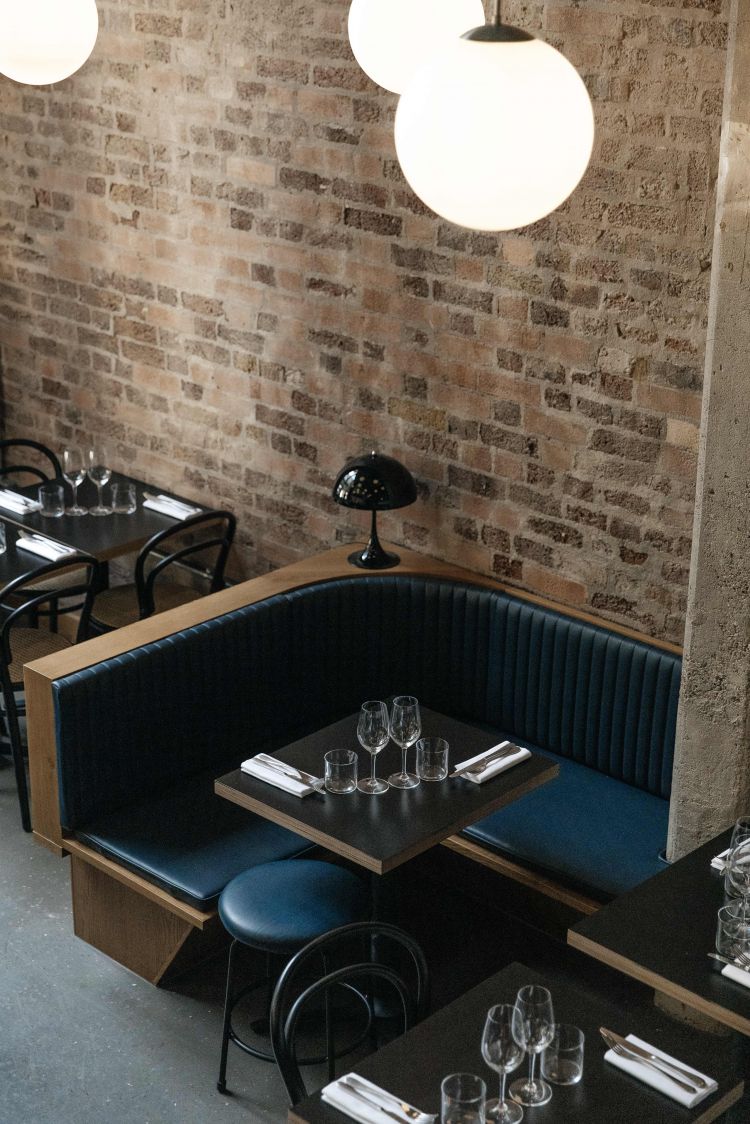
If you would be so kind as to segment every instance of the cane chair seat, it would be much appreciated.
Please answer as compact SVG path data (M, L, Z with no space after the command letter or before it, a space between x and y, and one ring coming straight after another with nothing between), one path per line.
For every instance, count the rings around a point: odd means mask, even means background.
M108 629L117 629L139 620L139 605L136 586L131 583L106 590L96 596L92 613L92 622L94 626L100 625ZM154 586L155 613L160 613L197 599L204 595L201 591L173 582L161 581Z
M71 642L59 634L41 629L18 627L11 630L10 638L11 648L13 658L9 666L9 677L13 685L23 685L23 666L27 663L71 646Z

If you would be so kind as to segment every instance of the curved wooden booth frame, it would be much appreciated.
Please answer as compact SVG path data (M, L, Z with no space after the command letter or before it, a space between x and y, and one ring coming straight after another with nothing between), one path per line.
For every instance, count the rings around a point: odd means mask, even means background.
M373 572L355 568L347 561L353 547L350 543L104 635L27 665L24 671L26 697L33 831L35 839L59 856L70 855L75 934L155 984L213 952L224 936L216 911L201 912L65 834L60 823L53 696L53 683L58 679L226 613L288 591L336 579L362 580ZM507 592L513 596L680 655L680 649L574 609L399 547L400 564L387 572L408 576L441 578ZM585 914L593 913L601 904L456 835L443 843L449 848Z

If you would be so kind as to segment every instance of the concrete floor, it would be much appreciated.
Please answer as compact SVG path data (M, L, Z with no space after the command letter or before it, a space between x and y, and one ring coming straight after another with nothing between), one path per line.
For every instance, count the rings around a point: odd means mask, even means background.
M21 831L13 773L0 759L0 940L0 1124L246 1124L282 1124L287 1118L287 1097L275 1067L230 1050L228 1080L233 1096L221 1096L215 1089L221 1028L225 958L192 971L168 987L156 989L73 936L67 860L57 859ZM514 920L477 926L484 909L457 900L455 885L446 899L425 878L417 859L406 894L396 889L432 966L434 1007L441 1006L514 958L540 970L552 968L616 1000L616 992L634 985L536 930ZM746 1124L750 1117L749 1097L730 1114L726 1124ZM313 1075L308 1082L311 1090L324 1082ZM470 941L472 957L460 954ZM747 1059L740 1057L737 1065L747 1069Z

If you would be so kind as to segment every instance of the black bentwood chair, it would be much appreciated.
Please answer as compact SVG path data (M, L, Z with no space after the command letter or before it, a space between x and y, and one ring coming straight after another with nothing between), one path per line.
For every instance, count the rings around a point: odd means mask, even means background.
M371 1026L374 1006L373 989L377 986L378 1004L396 1000L395 1010L402 1027L392 1027L394 1036L404 1032L426 1016L429 1003L429 975L425 956L417 942L407 933L393 925L376 921L365 921L342 926L310 942L290 960L277 982L272 999L270 1017L273 1051L292 1105L298 1104L307 1094L297 1059L296 1037L304 1010L314 1001L322 998L325 1012L326 1054L329 1064L328 1081L334 1078L332 1061L344 1051L337 1054L333 1037L333 1024L330 1014L333 992L342 988L353 993L367 1004L367 1031ZM310 984L310 961L320 964L324 974Z
M34 477L40 483L53 479L62 477L62 467L55 453L46 446L34 440L17 438L0 440L0 484L5 484L5 476L28 474ZM30 452L38 456L30 459L40 459L48 461L48 466L41 467L37 464L28 464Z
M23 667L27 663L71 646L74 642L40 625L40 618L46 616L58 617L61 601L72 597L81 600L80 618L75 642L85 638L99 567L97 560L88 554L75 553L41 567L10 582L0 593L0 611L4 617L0 630L0 673L5 722L15 771L23 829L29 833L31 827L27 781L19 719L25 712L25 698L21 697L23 692ZM75 582L71 585L71 575L75 575Z
M153 536L142 548L137 557L133 583L113 587L102 592L95 599L90 622L90 632L95 634L107 632L196 599L225 587L224 572L236 529L236 517L228 511L212 510L187 517ZM200 589L164 577L164 571L176 564L185 565L204 588Z

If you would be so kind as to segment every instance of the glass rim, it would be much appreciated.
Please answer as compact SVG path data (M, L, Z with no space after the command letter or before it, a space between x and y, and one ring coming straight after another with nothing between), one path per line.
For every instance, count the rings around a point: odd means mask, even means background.
M402 708L410 706L418 705L418 700L416 697L409 695L398 695L393 697L393 706L396 707Z
M343 748L335 748L325 752L324 756L324 760L332 764L353 764L357 757L356 752L352 750Z
M441 737L426 737L420 738L415 743L417 750L426 750L431 752L444 751L450 748L447 740Z

